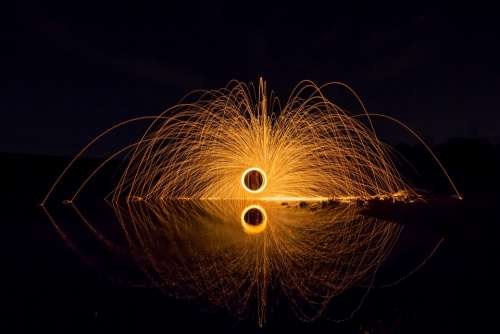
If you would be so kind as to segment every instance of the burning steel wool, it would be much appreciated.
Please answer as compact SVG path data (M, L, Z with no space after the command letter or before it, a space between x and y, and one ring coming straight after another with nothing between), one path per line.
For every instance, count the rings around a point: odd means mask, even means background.
M101 138L117 128L139 121L152 120L151 124L140 139L114 153L84 181L69 201L74 200L86 184L102 166L119 156L128 153L128 163L113 193L113 200L128 198L147 200L158 199L237 199L280 200L289 198L308 200L341 199L347 200L368 199L375 197L398 198L414 195L414 191L403 181L391 159L391 149L379 140L371 124L371 116L388 118L403 126L420 141L416 133L398 121L382 115L369 114L356 94L344 84L332 83L348 88L358 100L364 111L358 115L351 115L324 96L321 88L306 80L296 86L287 102L282 105L276 97L268 97L265 81L261 79L257 88L234 81L223 89L198 93L199 97L195 102L178 104L157 116L141 117L120 123L100 134L80 152L56 181L42 202L45 203L58 183L73 163ZM460 195L442 165L429 148L430 153L444 173L456 194ZM361 121L364 117L368 126Z
M366 198L374 196L389 196L412 192L401 179L389 157L388 149L378 140L374 132L349 115L323 96L319 88L306 83L299 87L282 109L278 100L267 96L265 84L261 79L257 93L245 85L235 82L223 90L206 92L194 103L177 105L168 119L155 122L134 148L127 167L114 193L115 200L124 195L150 199L188 198L193 199L271 199L292 198L314 199L337 198Z
M199 92L194 102L182 102L157 116L141 117L117 124L96 137L74 158L55 182L41 203L43 207L72 165L91 147L112 131L138 121L151 121L141 138L113 153L86 177L65 203L73 203L84 188L107 163L126 153L125 166L116 185L109 194L120 228L126 237L129 252L154 285L171 294L182 297L196 296L223 307L241 317L247 316L252 305L257 312L257 323L262 326L266 317L266 307L271 303L269 289L274 285L287 298L296 314L303 320L312 320L319 316L332 298L356 284L371 281L399 234L399 225L360 215L355 202L374 199L408 200L419 196L402 178L393 163L391 148L379 140L372 125L371 117L384 117L402 126L419 140L418 135L398 121L386 116L368 113L356 93L343 83L331 83L349 89L364 111L358 115L351 115L326 97L323 92L326 86L319 87L307 80L299 84L284 105L269 93L262 78L257 87L233 81L224 89ZM429 148L429 154L433 157L455 193L460 195L440 162ZM86 226L107 245L111 243L78 212ZM50 220L57 225L47 210Z

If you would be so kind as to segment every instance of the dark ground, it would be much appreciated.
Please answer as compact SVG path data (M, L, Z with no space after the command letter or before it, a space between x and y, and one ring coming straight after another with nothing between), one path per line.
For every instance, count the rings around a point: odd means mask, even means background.
M286 307L274 309L262 331L365 333L413 333L484 332L497 329L497 282L499 216L497 206L499 202L499 148L491 143L479 140L455 140L435 148L437 153L464 194L463 202L449 206L440 204L444 202L438 199L426 208L412 212L396 249L378 278L380 284L403 275L421 262L441 238L446 239L431 259L414 275L394 287L372 290L362 307L351 320L341 323L322 318L313 323L300 323ZM149 332L155 329L166 332L185 331L252 332L258 330L254 320L239 321L221 312L171 298L149 288L132 287L108 278L113 269L86 265L77 254L64 243L37 204L68 158L2 154L0 158L5 191L1 237L3 269L1 327L10 328L2 332L40 332L46 329L70 332L117 332L122 331ZM413 177L417 186L440 196L450 192L433 165L424 161L421 147L400 146L399 150L414 163L422 175ZM83 198L107 189L117 163L108 170L101 179L84 193ZM332 317L332 310L341 310L365 290L355 289L335 301L328 313ZM65 195L59 192L47 206L51 208L61 207L60 201ZM97 161L85 160L74 175L86 170ZM68 189L73 179L71 174L62 187Z

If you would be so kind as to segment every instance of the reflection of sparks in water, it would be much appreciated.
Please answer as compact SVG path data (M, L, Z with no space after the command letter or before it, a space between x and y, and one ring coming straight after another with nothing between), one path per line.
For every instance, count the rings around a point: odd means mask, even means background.
M303 320L311 320L318 317L331 299L345 290L370 278L374 274L394 244L400 229L398 225L359 215L355 205L339 205L334 208L322 208L319 203L307 208L285 207L275 202L250 203L242 201L178 201L152 203L148 202L130 203L115 206L115 210L134 254L139 264L156 285L166 292L181 297L197 297L224 308L240 317L251 315L253 310L257 309L257 318L260 325L265 321L267 306L276 301L270 298L270 287L280 287L278 292L287 297L295 313ZM265 221L254 226L239 224L247 211L257 209L265 215ZM248 228L258 228L264 226L258 233Z
M338 203L334 207L320 203L313 203L301 208L298 202L283 205L275 201L252 202L244 201L180 201L136 202L115 202L113 208L119 224L114 225L121 229L126 239L126 245L116 239L122 233L113 233L108 237L109 226L101 229L91 223L74 204L70 205L87 228L109 249L122 254L129 254L154 286L166 293L179 298L196 299L221 308L240 318L255 317L260 327L265 322L269 307L283 298L287 299L293 311L301 320L312 321L321 315L332 298L354 286L372 281L378 269L394 245L401 230L400 225L360 215L356 205ZM248 227L241 223L244 213L255 208L265 214L265 223L254 222L255 229L265 224L264 228L257 233L248 232ZM91 262L85 252L86 243L80 250L44 207L49 218L63 239L87 261Z

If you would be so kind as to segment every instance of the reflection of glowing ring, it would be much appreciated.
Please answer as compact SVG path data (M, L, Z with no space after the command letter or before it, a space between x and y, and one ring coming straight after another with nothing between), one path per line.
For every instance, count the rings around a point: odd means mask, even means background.
M265 172L261 169L256 167L253 167L246 170L242 173L241 179L241 183L244 189L249 192L252 193L258 193L264 190L267 184L267 177ZM245 181L245 177L248 173L254 171L258 172L261 175L263 179L262 184L259 189L253 190L251 189L246 186Z
M245 208L242 212L241 217L241 222L245 233L250 234L257 234L262 232L266 229L267 225L267 214L266 212L261 206L257 205L250 205ZM245 216L247 212L252 209L256 209L260 211L262 215L263 218L261 223L257 225L250 224L245 221Z

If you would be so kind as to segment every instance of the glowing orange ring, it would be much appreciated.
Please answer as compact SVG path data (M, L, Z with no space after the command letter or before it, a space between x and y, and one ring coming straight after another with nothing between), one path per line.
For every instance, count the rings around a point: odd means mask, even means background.
M244 189L249 192L252 193L258 193L262 192L265 188L267 184L267 176L265 172L261 169L257 167L253 167L245 170L242 174L241 179L241 183ZM253 190L247 187L245 183L245 175L253 171L255 171L262 175L263 179L263 183L262 183L261 187L256 190Z
M244 232L248 234L257 234L262 232L266 229L267 225L267 214L265 210L261 206L257 205L250 205L245 208L242 212L241 217L241 221L243 228ZM245 219L245 214L252 209L256 209L260 211L262 213L263 219L261 223L257 225L253 225L246 222Z

